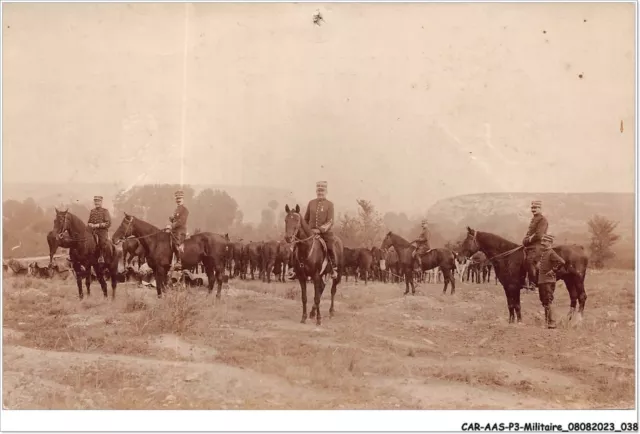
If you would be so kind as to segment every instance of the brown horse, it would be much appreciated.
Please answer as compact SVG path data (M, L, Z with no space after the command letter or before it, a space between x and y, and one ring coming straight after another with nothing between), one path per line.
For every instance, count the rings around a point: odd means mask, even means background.
M279 246L277 241L268 241L263 244L262 252L262 262L264 270L262 277L263 282L271 283L271 275L274 269L277 257L278 250L278 246Z
M157 294L159 298L166 292L167 282L167 275L170 269L173 256L173 252L171 244L171 234L129 214L125 213L125 217L112 237L113 243L118 243L128 237L134 236L143 246L147 263L155 274ZM204 265L205 271L209 280L208 293L212 292L215 280L218 284L216 297L220 298L228 241L223 236L206 232L201 232L186 239L184 243L184 251L182 255L182 265L184 270L194 268L201 260Z
M456 264L454 252L446 248L435 248L428 251L424 254L420 256L421 270L423 272L439 267L439 269L442 273L444 281L443 293L446 293L449 282L451 285L451 295L455 294L455 276Z
M286 204L285 227L285 240L289 243L295 243L293 255L293 261L295 272L301 287L301 295L303 311L301 323L305 323L307 318L307 293L306 289L307 277L311 277L315 288L314 304L310 313L311 318L316 317L316 325L321 325L320 301L325 285L323 276L332 271L327 259L324 271L322 267L327 257L318 238L311 230L309 226L300 214L300 208L298 204L292 211ZM330 317L334 316L334 301L337 287L340 282L344 266L343 244L341 239L334 235L335 245L334 245L337 262L338 275L333 281L331 289L331 296Z
M99 254L97 241L92 233L82 220L67 210L63 211L56 210L56 218L54 222L54 231L60 240L70 245L70 257L75 274L79 293L79 298L83 300L82 278L84 276L87 289L87 295L90 295L91 269L93 269L102 289L104 297L108 297L105 275L111 277L112 295L114 300L118 279L118 256L114 244L107 240L104 251L104 263L98 262Z
M413 279L414 271L414 261L412 254L415 249L408 241L396 234L390 231L386 235L382 242L381 249L386 250L393 246L398 258L398 262L401 276L404 276L406 288L404 295L409 294L409 288L411 287L412 294L415 295L415 284Z
M125 268L129 265L131 265L131 263L134 258L138 258L138 270L145 261L144 248L141 243L137 239L133 238L128 238L123 241L122 245L123 257L123 264Z
M507 300L509 313L509 323L513 323L517 319L518 324L522 320L520 298L520 291L523 287L526 273L525 256L522 246L491 233L478 231L467 227L467 235L460 249L465 256L470 256L479 250L485 253L494 267L496 277L503 286ZM576 245L560 245L553 248L566 262L565 266L558 272L558 278L564 281L571 299L571 307L568 316L570 320L575 312L576 302L580 302L579 315L580 319L583 313L587 297L584 287L584 283L588 262L588 258L582 246Z

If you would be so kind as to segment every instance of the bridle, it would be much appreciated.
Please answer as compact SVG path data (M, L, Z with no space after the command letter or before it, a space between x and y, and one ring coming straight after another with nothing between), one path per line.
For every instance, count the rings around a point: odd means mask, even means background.
M133 228L134 216L126 216L124 220L127 224L122 237L116 244L119 244L125 240L123 239L137 240L154 236L165 231L161 230L156 232L142 236L137 237L133 236Z

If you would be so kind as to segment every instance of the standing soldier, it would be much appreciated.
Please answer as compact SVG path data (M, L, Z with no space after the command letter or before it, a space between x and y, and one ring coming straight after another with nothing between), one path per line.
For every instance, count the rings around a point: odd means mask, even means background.
M98 251L99 255L98 259L98 263L104 263L104 251L108 238L108 229L111 225L111 218L108 210L102 207L103 197L101 196L94 196L94 203L95 207L91 210L88 222L88 226L92 232L98 239Z
M326 243L329 256L329 261L332 268L331 278L337 278L337 259L334 247L334 236L332 230L334 219L334 207L333 203L326 199L327 189L327 181L318 181L316 184L316 190L317 198L310 201L307 207L304 218L311 228L313 233L322 237Z
M419 236L416 240L412 241L411 244L416 243L417 247L412 254L413 258L418 260L421 265L420 257L430 250L430 233L428 227L428 223L426 219L423 219L421 224L422 230Z
M525 246L527 270L531 289L533 289L537 283L538 270L540 258L543 248L541 244L543 236L547 234L548 228L548 222L541 212L541 200L533 200L531 203L531 211L533 215L527 232L523 241L523 246Z
M183 205L184 201L184 192L180 190L175 193L175 197L177 206L173 214L169 219L171 223L166 226L167 230L171 231L172 243L173 251L176 257L176 261L174 269L178 270L182 268L181 259L181 254L184 250L183 244L186 237L187 227L187 221L189 213L188 209Z
M565 263L564 259L557 254L552 248L554 236L547 234L542 237L541 243L542 247L541 258L540 263L539 276L537 280L539 289L539 298L545 310L545 319L548 328L552 329L556 328L556 325L552 307L556 282L556 273Z

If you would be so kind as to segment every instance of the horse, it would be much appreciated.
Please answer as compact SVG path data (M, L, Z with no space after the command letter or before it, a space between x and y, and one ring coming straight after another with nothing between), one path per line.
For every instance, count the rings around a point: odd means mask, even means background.
M411 287L412 294L415 295L415 285L413 277L414 273L414 261L412 254L415 249L408 241L396 234L390 231L386 235L382 242L381 249L386 251L389 247L393 246L397 254L400 272L399 274L405 278L406 289L404 295L409 294L409 288Z
M277 275L277 280L284 283L291 257L292 246L287 243L279 243L275 261L274 270Z
M138 259L138 270L145 261L144 253L144 249L141 243L137 239L133 238L128 238L124 240L122 244L123 257L123 264L125 268L129 265L131 265L132 260L137 257Z
M264 273L262 277L263 282L271 283L271 277L277 257L278 249L279 245L277 241L268 241L264 243L262 250L262 262L264 270Z
M343 250L344 260L344 271L345 281L348 281L349 271L353 272L356 283L358 280L358 276L357 272L358 266L358 250L349 248L344 246Z
M373 267L374 278L382 282L382 277L381 262L383 259L383 254L382 250L375 246L373 246L370 250L372 254L373 260L372 269Z
M114 244L107 239L103 254L104 263L98 262L99 254L97 239L82 220L67 210L61 211L55 208L56 216L53 229L60 240L70 244L70 256L77 283L79 298L83 299L82 279L84 275L88 296L90 296L91 270L93 269L102 289L104 297L108 298L107 286L105 275L111 277L112 297L114 300L118 281L118 256Z
M251 241L246 247L247 258L249 265L249 270L251 274L251 279L255 280L254 270L257 270L259 280L262 276L263 265L262 260L262 251L264 243L262 242L255 242Z
M368 283L368 281L372 274L374 262L374 258L372 252L368 249L364 248L356 249L357 253L357 262L360 273L360 278L364 280L366 286Z
M320 301L325 285L322 276L332 271L327 255L323 250L322 245L318 238L311 230L308 224L300 214L300 208L297 204L295 209L290 209L287 203L285 207L285 241L289 243L295 243L293 260L295 272L300 284L303 313L301 323L305 323L307 318L307 293L306 289L307 277L311 277L315 288L314 303L310 313L312 319L315 315L317 327L321 325ZM332 279L330 317L334 316L334 301L337 287L341 280L344 266L344 251L343 242L338 236L334 235L334 247L337 260L337 277Z
M520 291L523 287L526 273L525 254L522 246L491 233L478 231L467 227L467 235L462 245L462 250L467 256L480 250L487 255L494 268L496 276L505 290L509 313L509 323L522 321L520 298ZM584 283L588 262L588 258L582 246L576 245L560 245L552 248L567 262L557 274L559 279L564 281L570 296L571 304L568 319L571 320L575 312L577 302L580 301L579 318L582 318L587 297L584 287Z
M124 239L132 236L139 240L144 249L147 264L153 271L155 275L157 294L158 298L162 298L162 293L166 291L168 270L170 270L173 254L171 234L152 225L134 216L124 213L124 218L112 238L114 243L118 243ZM228 242L226 237L208 232L200 232L191 236L184 241L184 251L181 256L183 269L190 269L202 262L208 278L208 294L212 293L215 281L218 284L216 298L220 298Z
M393 283L400 283L400 269L398 255L395 249L391 248L386 251L385 259L387 271L387 276L391 281Z
M455 278L456 264L455 257L452 251L446 248L432 248L424 254L420 256L421 267L421 271L427 271L438 267L442 275L444 281L443 294L446 294L449 283L451 284L451 289L450 294L455 295Z
M230 246L230 257L233 261L233 270L230 270L230 275L233 277L243 277L239 275L243 267L244 263L243 256L244 245L240 242L233 242Z

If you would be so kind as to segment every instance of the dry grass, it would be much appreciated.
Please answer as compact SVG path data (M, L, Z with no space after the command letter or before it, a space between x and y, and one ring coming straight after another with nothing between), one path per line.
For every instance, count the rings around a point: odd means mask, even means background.
M552 331L543 328L540 304L536 295L522 295L525 325L506 325L507 312L502 288L492 285L459 285L455 296L441 294L441 285L421 285L417 296L402 297L402 285L371 283L342 283L336 296L336 317L329 318L330 287L326 287L322 302L323 326L317 329L312 319L300 325L301 301L298 284L233 280L218 301L203 289L178 289L157 300L155 290L120 284L115 301L104 299L97 286L91 297L78 301L75 283L16 277L3 279L5 403L10 408L94 408L117 409L182 408L408 408L629 408L634 406L634 308L633 273L613 271L588 276L588 299L585 319L577 326L567 323ZM568 310L568 297L562 285L556 291L556 305L559 315ZM313 287L308 285L308 310L312 307Z

